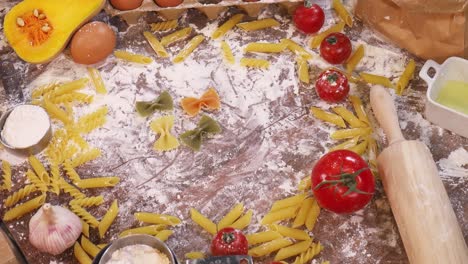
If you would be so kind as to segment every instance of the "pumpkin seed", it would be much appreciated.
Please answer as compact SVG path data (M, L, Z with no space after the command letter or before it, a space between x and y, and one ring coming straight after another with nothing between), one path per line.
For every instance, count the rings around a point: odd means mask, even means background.
M33 15L38 18L39 16L39 10L38 9L34 9L33 11Z
M41 20L46 18L46 15L42 13L40 14L39 14L38 18L41 19Z
M41 27L41 29L42 31L46 33L50 31L51 29L47 24Z
M16 20L18 26L22 27L25 26L25 22L22 18L18 17Z

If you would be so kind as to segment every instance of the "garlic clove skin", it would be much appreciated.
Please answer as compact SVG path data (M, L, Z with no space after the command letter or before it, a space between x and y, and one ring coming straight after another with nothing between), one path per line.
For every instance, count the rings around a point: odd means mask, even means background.
M60 206L54 206L47 203L42 206L31 219L29 223L29 242L41 252L57 255L63 252L72 246L81 234L82 228L82 224L79 217L69 210Z

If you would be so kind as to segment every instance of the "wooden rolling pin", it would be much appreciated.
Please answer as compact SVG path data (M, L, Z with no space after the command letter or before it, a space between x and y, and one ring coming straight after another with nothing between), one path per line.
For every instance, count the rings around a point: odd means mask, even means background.
M378 157L378 167L385 191L387 195L407 254L411 264L468 264L468 250L451 204L438 172L436 165L430 152L426 145L419 141L405 141L399 126L398 118L392 98L388 92L382 87L372 87L370 94L370 99L373 112L386 135L389 145Z

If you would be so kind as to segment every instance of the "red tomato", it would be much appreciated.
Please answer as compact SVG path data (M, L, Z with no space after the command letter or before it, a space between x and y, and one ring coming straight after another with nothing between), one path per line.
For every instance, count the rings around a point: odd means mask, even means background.
M348 95L349 91L349 86L347 78L344 74L337 70L333 69L328 69L320 74L315 84L315 88L317 93L319 97L325 101L330 102L338 102L344 99Z
M351 213L361 209L370 201L375 190L375 184L374 177L367 164L358 154L348 150L337 150L328 153L318 160L312 172L311 181L312 179L312 190L317 201L321 207L337 213Z
M345 34L337 32L338 33L332 33L327 36L321 43L320 48L320 53L323 59L332 64L341 64L345 62L349 57L353 48L349 39Z
M179 5L184 1L182 0L154 0L154 1L158 6L163 7L174 7Z
M247 255L248 251L248 242L246 238L240 230L235 229L231 227L227 227L220 230L217 234L213 240L211 244L211 252L213 256L234 255Z
M324 12L321 7L316 4L310 5L310 2L306 1L305 0L304 5L299 6L295 11L293 16L293 20L297 28L302 31L308 34L316 33L320 30L324 23L324 19L325 17Z

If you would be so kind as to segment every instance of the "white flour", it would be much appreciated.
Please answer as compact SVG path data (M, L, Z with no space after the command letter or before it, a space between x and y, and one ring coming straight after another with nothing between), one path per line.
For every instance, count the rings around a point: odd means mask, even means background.
M450 153L450 155L446 158L439 160L438 164L440 169L440 175L443 177L468 177L468 146L464 146L457 149Z
M49 117L43 108L32 105L21 105L14 108L14 109L8 116L2 131L1 132L2 139L9 145L16 148L26 148L38 143L47 132L50 126Z

